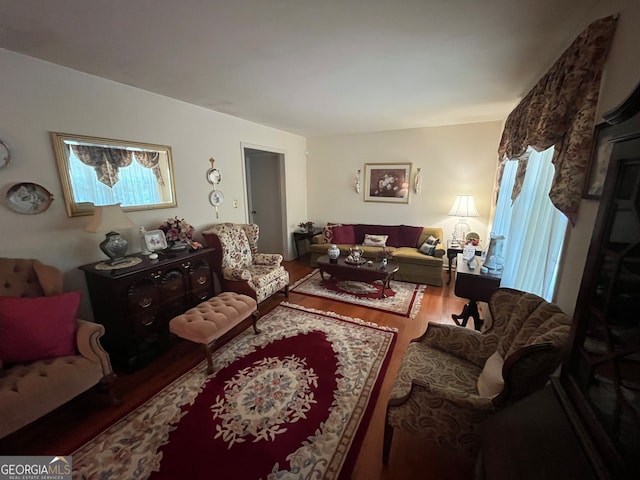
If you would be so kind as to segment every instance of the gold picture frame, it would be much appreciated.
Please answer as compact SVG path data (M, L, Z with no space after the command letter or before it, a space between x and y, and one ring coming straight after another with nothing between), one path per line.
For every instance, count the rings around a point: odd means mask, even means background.
M365 177L364 202L375 202L409 204L409 198L411 173L412 163L367 163L365 166L364 178Z
M95 205L107 205L120 203L124 211L129 211L177 207L177 201L175 189L171 147L162 145L52 132L51 135L68 217L91 215Z

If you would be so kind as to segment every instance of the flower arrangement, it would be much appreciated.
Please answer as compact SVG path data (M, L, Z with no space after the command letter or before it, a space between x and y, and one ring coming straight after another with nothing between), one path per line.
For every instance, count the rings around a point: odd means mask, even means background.
M378 260L390 260L393 256L393 250L385 247L383 247L377 252L377 256Z
M312 231L313 230L314 222L310 221L303 221L298 224L299 227L308 231Z
M190 244L195 234L195 229L183 219L178 219L177 216L173 218L168 218L165 223L159 226L159 229L163 231L167 240L167 241L180 242L188 242Z

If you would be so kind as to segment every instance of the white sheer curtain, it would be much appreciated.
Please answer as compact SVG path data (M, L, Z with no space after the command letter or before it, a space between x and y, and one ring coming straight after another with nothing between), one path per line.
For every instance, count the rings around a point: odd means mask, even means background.
M554 175L555 169L551 161L553 157L553 147L541 152L528 148L529 157L527 169L521 193L514 202L510 201L518 162L508 161L501 182L492 233L505 236L504 263L501 286L510 287L537 294L549 301L553 300L561 253L568 223L567 219L551 202L548 195Z
M123 206L153 204L162 202L161 190L157 180L151 168L146 168L133 161L128 167L124 167L127 171L127 175L120 175L120 179L113 187L109 187L97 181L95 169L81 162L72 151L69 156L69 163L71 184L76 202L90 202L97 206L119 203Z

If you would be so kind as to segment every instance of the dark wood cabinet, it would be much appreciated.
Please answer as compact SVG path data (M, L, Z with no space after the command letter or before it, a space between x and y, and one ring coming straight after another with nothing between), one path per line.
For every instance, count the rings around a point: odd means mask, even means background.
M110 270L96 270L98 262L79 267L84 271L89 291L95 321L105 325L105 335L102 342L117 367L127 370L133 370L147 364L169 345L168 323L173 317L219 293L218 280L213 270L212 249L203 249L192 252L168 252L161 254L159 260L151 260L143 256L141 263L133 267Z

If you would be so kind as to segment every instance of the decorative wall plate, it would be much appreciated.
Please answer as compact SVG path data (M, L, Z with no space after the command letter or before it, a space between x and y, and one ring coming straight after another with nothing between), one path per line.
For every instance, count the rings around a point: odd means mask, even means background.
M474 240L479 241L480 239L480 237L478 233L474 232L469 232L466 236L465 240L467 241L465 242L470 242Z
M220 206L223 202L224 201L224 197L223 193L219 190L215 190L211 192L209 199L211 204L216 207Z
M219 170L214 168L212 168L207 171L207 179L209 183L214 185L220 183L221 179L221 174Z
M0 141L0 168L2 168L9 164L11 160L11 153L7 145L1 140Z
M53 200L53 196L46 188L34 183L26 182L13 185L7 192L6 197L9 208L18 213L23 214L36 214L41 213L48 209Z

